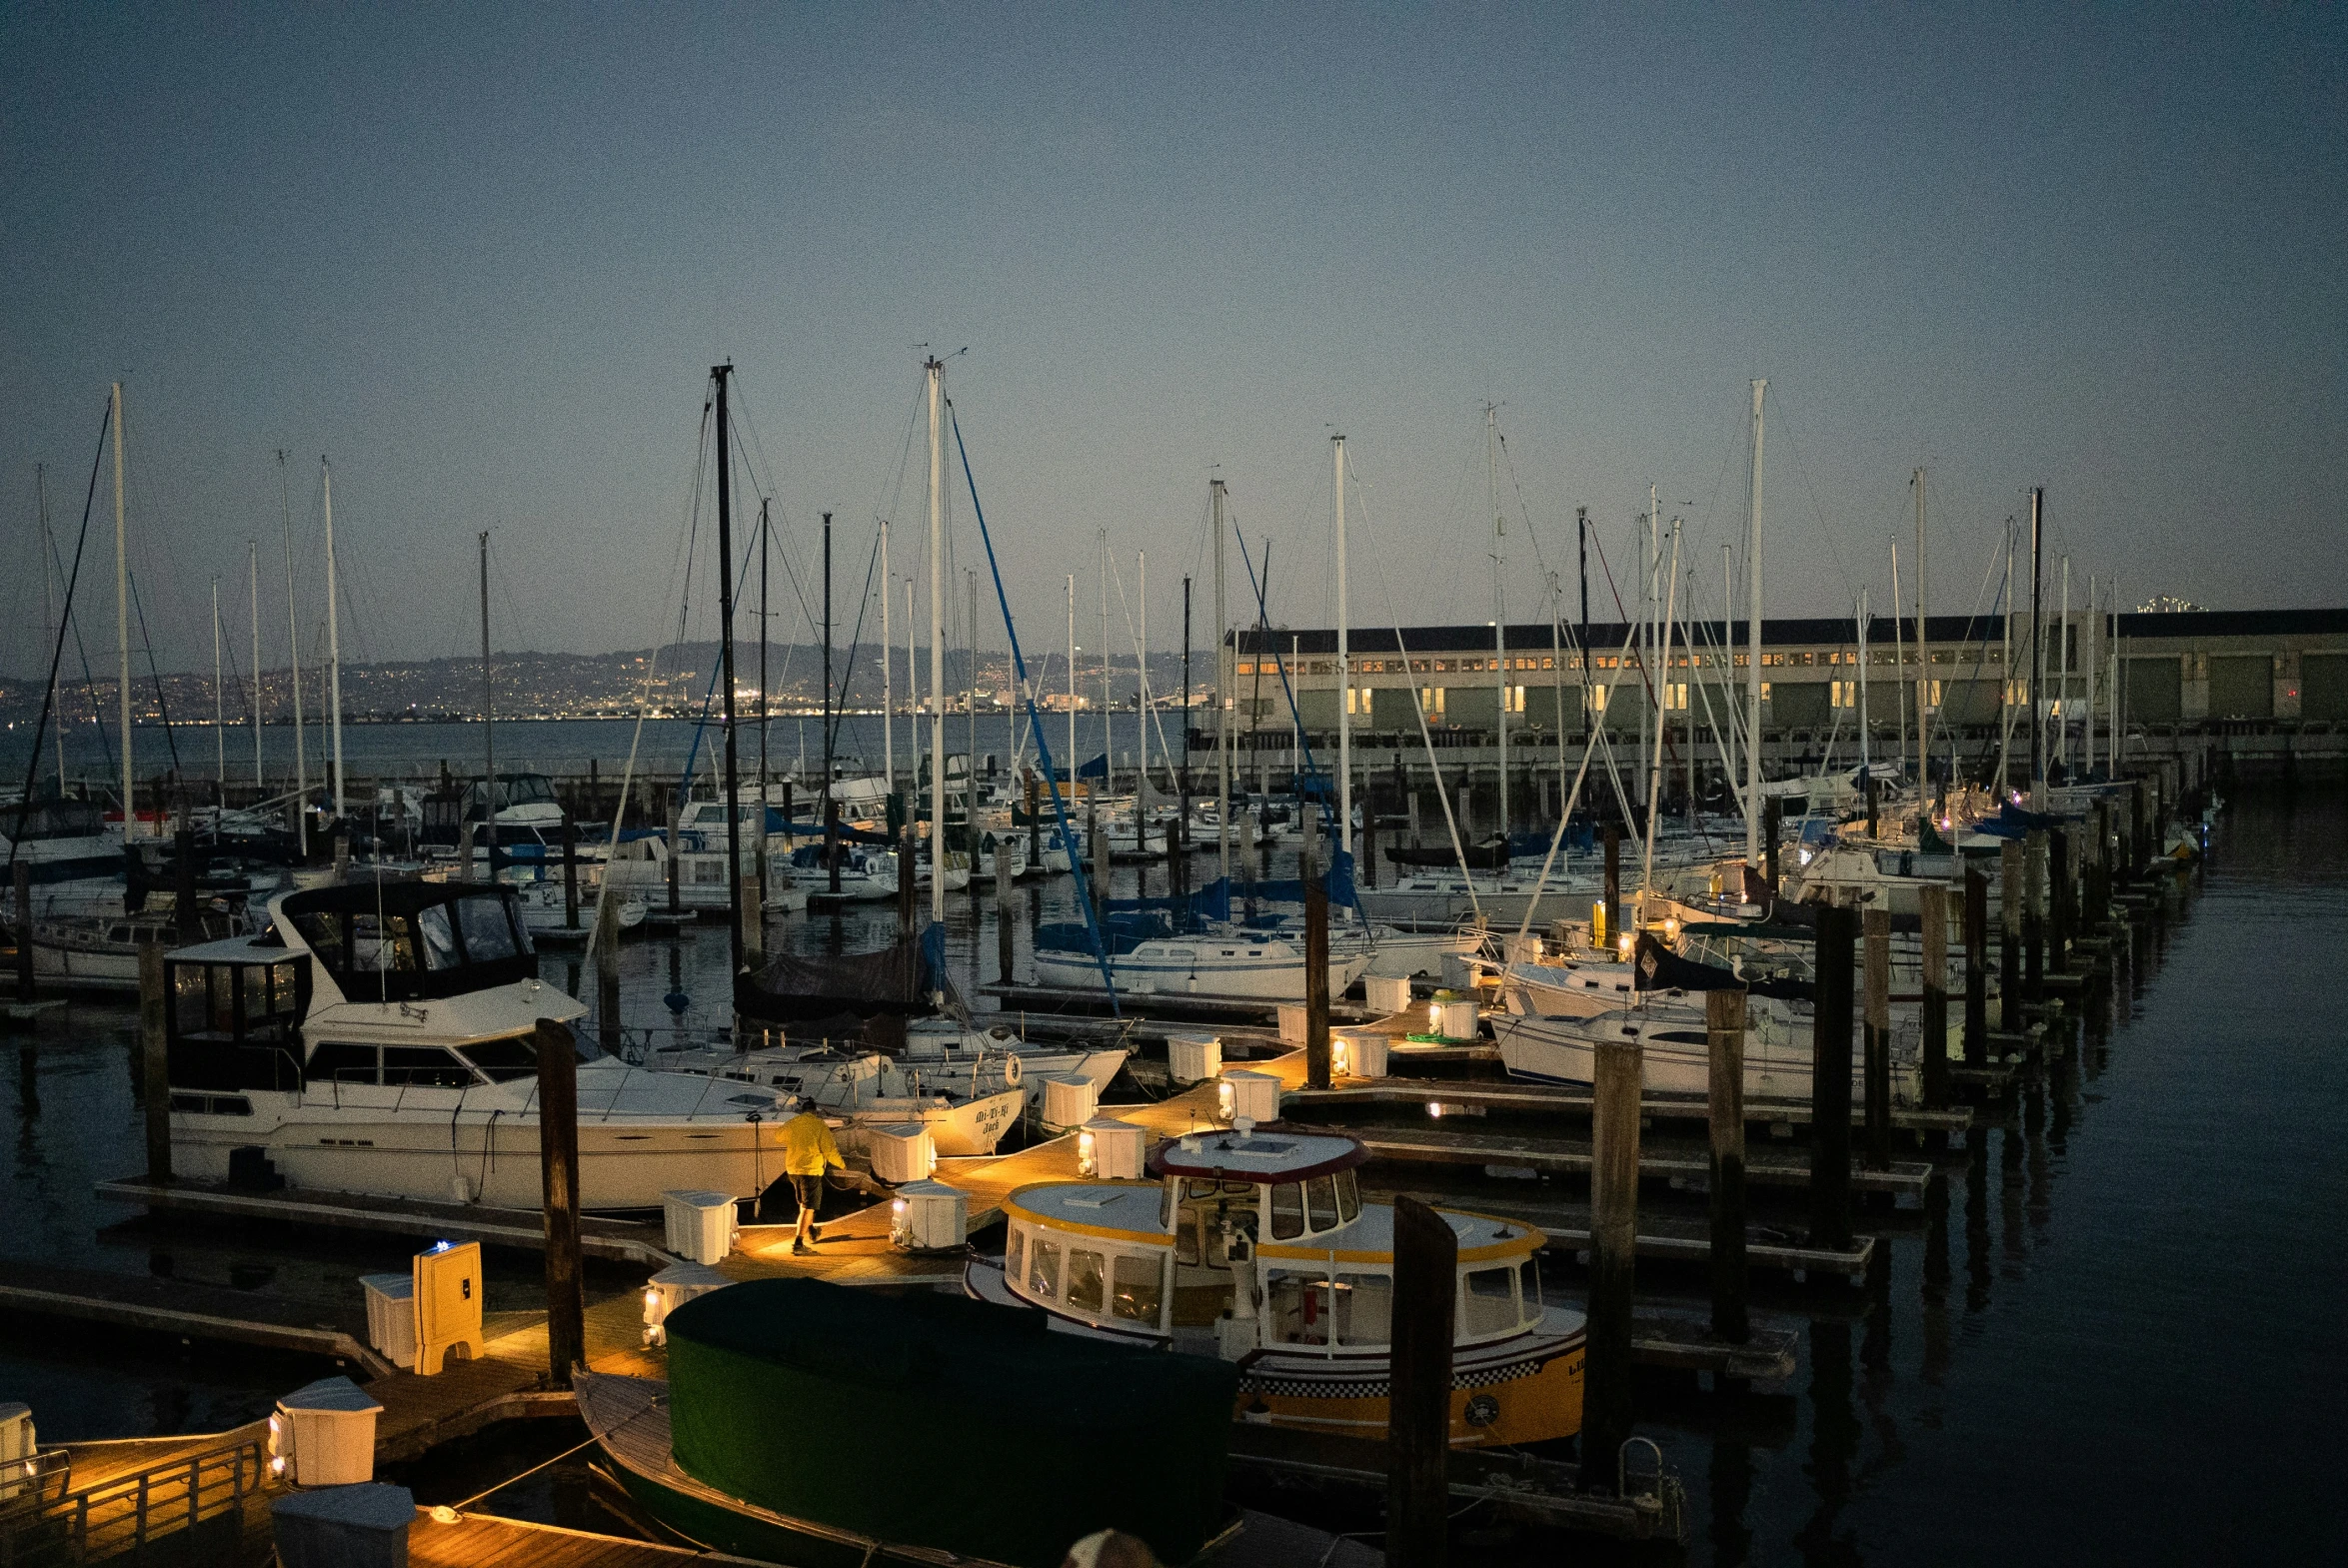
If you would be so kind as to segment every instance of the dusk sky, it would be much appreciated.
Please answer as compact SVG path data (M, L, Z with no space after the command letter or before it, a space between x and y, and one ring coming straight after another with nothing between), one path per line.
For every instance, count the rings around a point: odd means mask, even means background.
M1080 642L1097 639L1096 531L1106 527L1129 593L1148 549L1152 644L1177 641L1181 574L1206 572L1205 489L1220 474L1250 545L1273 540L1272 619L1318 626L1333 614L1328 435L1346 433L1368 525L1353 535L1355 624L1489 620L1493 595L1482 405L1499 404L1510 619L1546 619L1538 555L1572 582L1573 507L1588 506L1619 574L1650 482L1687 526L1698 613L1718 613L1721 544L1743 534L1749 377L1769 377L1765 560L1770 614L1844 614L1859 587L1889 608L1889 539L1912 543L1911 469L1930 469L1934 609L1972 610L2003 519L2046 485L2051 546L2136 599L2165 592L2223 609L2347 604L2348 11L2340 7L1696 8L395 7L259 9L5 6L5 335L0 337L0 671L41 668L34 464L70 554L111 380L126 382L135 567L165 668L210 663L208 583L217 573L244 660L247 540L261 540L268 660L286 645L276 450L287 449L306 627L319 623L318 458L334 461L337 536L352 602L345 657L459 656L478 646L475 534L492 530L497 646L599 652L667 638L708 366L731 358L790 559L811 573L818 513L837 512L840 597L852 617L878 512L899 523L897 570L921 568L920 344L956 352L947 374L1029 649L1063 646L1062 574L1079 572ZM110 474L101 481L80 602L93 660L114 638ZM956 471L956 561L978 548ZM702 579L692 629L706 637L715 593Z

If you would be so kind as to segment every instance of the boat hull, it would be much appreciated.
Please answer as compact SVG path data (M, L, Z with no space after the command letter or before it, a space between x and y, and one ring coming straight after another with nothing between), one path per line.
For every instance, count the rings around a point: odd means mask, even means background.
M1524 1444L1577 1435L1582 1421L1585 1338L1578 1326L1568 1333L1543 1333L1499 1346L1463 1348L1455 1352L1449 1406L1449 1443L1458 1449ZM1244 1363L1234 1418L1378 1441L1386 1439L1390 1418L1390 1368L1383 1356L1356 1364L1279 1355Z

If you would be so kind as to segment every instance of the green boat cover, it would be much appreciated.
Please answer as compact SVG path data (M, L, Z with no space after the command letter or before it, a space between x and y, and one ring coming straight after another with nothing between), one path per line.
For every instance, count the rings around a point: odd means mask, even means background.
M674 1460L702 1483L771 1510L896 1542L929 1546L1035 1568L1056 1568L1077 1539L1111 1526L1142 1537L1170 1565L1189 1561L1220 1519L1227 1440L1238 1376L1225 1362L1050 1332L1044 1312L935 1293L892 1297L804 1278L740 1283L693 1299L667 1317Z

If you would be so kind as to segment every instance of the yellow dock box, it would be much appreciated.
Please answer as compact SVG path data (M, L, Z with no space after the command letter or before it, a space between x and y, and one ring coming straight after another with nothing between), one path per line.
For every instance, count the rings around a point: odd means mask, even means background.
M441 1370L447 1351L462 1346L467 1359L478 1358L486 1351L483 1331L484 1293L480 1245L472 1242L457 1244L444 1241L415 1256L413 1265L416 1348L415 1372L429 1376Z

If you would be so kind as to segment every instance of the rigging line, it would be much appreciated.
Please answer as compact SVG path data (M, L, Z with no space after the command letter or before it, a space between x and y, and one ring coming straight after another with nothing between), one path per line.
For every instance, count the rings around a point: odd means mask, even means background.
M1083 855L1079 853L1065 798L1060 791L1044 727L1030 687L1030 725L1037 741L1045 782L1051 792L1063 842L1076 884L1077 903L1084 914L1097 961L1115 1016L1123 1015L1095 908ZM1027 678L1026 666L1000 569L956 413L950 406L948 413L998 597L998 601L1017 671L1023 683ZM942 787L945 771L941 762L938 775ZM1071 759L1073 783L1075 759Z
M752 493L761 496L775 512L782 512L788 539L793 538L788 510L775 501L773 492L751 465L741 421L730 407L729 423L736 436L736 450L740 453L747 476L752 482ZM786 576L809 627L817 626L818 618L790 548L775 551L786 569ZM755 442L755 431L750 439Z
M112 424L113 407L111 397L101 424L71 576L60 575L65 578L63 607L44 691L42 712L35 727L25 784L20 798L18 831L10 835L9 865L11 877L23 835L23 826L34 802L44 737L47 732L55 696L58 667L62 657L66 630L73 626L77 645L82 641L72 611L74 589L87 540L98 478ZM126 839L130 828L126 801ZM98 725L103 742L103 724ZM84 653L85 678L87 663Z
M1171 757L1173 751L1167 742L1162 720L1149 705L1150 685L1145 656L1122 578L1122 569L1113 557L1112 562L1112 580L1118 594L1121 609L1131 641L1134 645L1140 670L1139 700L1147 720L1155 724L1163 755Z
M1482 912L1459 829L1426 719L1424 706L1418 699L1418 690L1414 680L1408 691L1446 826L1475 918L1481 920ZM1377 570L1395 640L1395 647L1407 671L1411 663L1381 555L1371 544L1370 553ZM1365 545L1372 526L1364 487L1353 474L1349 453L1346 459L1346 475L1354 484L1355 499L1361 516Z
M697 438L695 471L690 496L688 528L684 548L684 584L678 603L677 635L673 646L682 648L686 641L689 622L693 572L697 558L700 510L706 482L710 447L709 428L714 406L712 401L705 397Z
M1858 589L1841 557L1832 532L1827 524L1811 478L1799 455L1798 436L1792 431L1785 406L1784 396L1781 391L1777 399L1779 423L1784 430L1796 471L1802 479L1813 506L1813 515L1818 524L1829 557L1843 583L1846 599L1855 599Z
M872 587L879 561L879 537L877 531L868 556L867 573L839 690L838 700L833 709L829 750L837 754L840 729L845 718L849 692L853 691L856 669L856 653L861 644L861 636L872 600Z
M149 662L151 678L157 695L159 714L165 731L175 777L182 769L162 682L146 620L139 591L137 573L127 574L132 602ZM129 813L126 805L126 836L129 832Z

